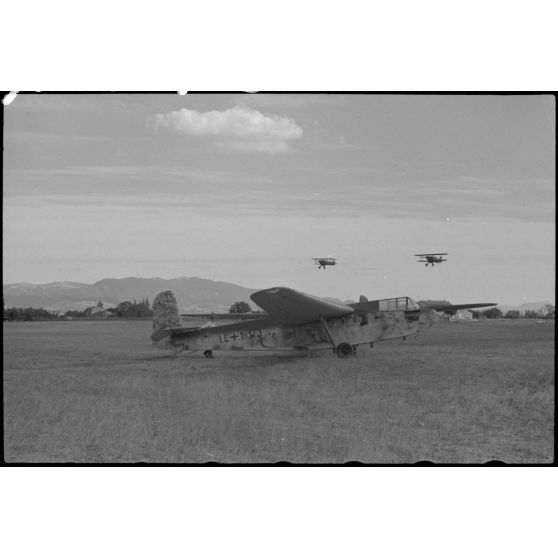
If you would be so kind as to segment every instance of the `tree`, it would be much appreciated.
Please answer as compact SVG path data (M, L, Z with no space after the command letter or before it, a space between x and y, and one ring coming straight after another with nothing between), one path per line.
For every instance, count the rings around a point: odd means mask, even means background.
M134 301L135 302L125 301L120 303L117 308L111 310L116 316L121 317L127 318L150 317L152 316L152 311L150 307L147 297L140 302Z
M117 308L117 313L119 317L128 317L129 312L131 307L132 307L132 303L129 301L124 301L120 303L119 304Z
M509 319L518 319L520 315L520 312L517 310L509 310L504 316L504 318Z
M38 320L53 320L58 318L57 313L43 308L37 308L29 307L25 308L21 307L4 308L4 320L18 320L29 321Z
M484 317L491 319L501 318L503 315L502 311L499 308L495 307L496 308L491 308L483 312Z
M544 316L548 319L554 319L555 317L555 305L549 304L545 304L544 308L543 306L543 310Z
M247 313L251 312L251 308L249 304L247 302L241 301L239 302L235 302L229 309L229 313Z

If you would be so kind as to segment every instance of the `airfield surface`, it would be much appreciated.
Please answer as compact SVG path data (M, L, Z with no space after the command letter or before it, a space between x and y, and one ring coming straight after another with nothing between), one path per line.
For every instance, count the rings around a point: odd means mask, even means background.
M177 356L150 347L150 321L4 323L4 458L7 462L176 463L184 462L261 463L288 461L295 463L412 463L423 460L439 463L482 463L493 460L515 463L549 463L553 461L554 383L554 321L516 320L491 320L474 322L439 323L415 338L378 344L372 349L359 350L358 357L341 360L324 351L309 358L301 356L222 352L207 360L200 354Z

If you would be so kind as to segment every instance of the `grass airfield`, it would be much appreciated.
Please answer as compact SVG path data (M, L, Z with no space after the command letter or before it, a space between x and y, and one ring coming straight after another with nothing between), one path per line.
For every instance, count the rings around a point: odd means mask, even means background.
M200 354L176 356L150 347L150 321L4 323L4 460L9 462L162 463L270 463L285 461L296 463L412 463L424 460L440 463L483 463L492 459L512 463L551 463L554 455L554 321L516 320L491 320L474 322L438 323L415 338L376 344L373 349L360 349L357 358L341 360L324 351L308 357L289 354L214 352L215 359L206 359Z

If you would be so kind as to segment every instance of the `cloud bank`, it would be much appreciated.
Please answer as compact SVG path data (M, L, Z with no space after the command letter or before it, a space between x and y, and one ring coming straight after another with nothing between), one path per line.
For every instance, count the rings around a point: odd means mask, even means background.
M155 128L164 128L183 135L218 138L220 143L237 150L246 151L283 152L287 150L290 141L302 137L304 131L291 119L283 116L273 115L266 115L254 109L241 106L237 106L221 111L216 110L204 112L183 108L181 110L155 115L153 122Z

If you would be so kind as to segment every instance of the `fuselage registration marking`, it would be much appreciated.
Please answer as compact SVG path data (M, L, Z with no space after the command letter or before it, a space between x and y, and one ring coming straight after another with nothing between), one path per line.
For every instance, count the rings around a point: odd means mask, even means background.
M238 333L226 334L228 333L219 334L219 343L223 343L236 342L236 339L240 337L240 339L251 338L262 338L263 334L261 329L253 330L241 331L237 334Z

